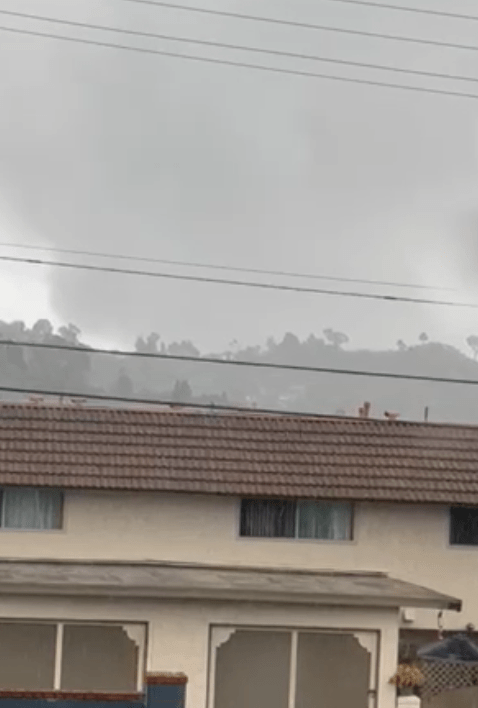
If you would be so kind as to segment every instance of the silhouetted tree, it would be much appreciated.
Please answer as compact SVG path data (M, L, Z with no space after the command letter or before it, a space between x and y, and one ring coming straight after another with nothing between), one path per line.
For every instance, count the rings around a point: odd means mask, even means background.
M157 345L160 339L160 335L155 332L151 332L145 340L143 337L138 337L135 344L135 348L137 352L146 353L158 353Z
M349 337L344 333L336 331L331 328L328 328L323 330L324 335L329 343L333 346L339 348L345 344L349 342Z
M133 383L131 379L123 369L122 369L119 374L118 378L113 387L113 391L115 395L122 397L131 397L134 392L134 388Z
M432 406L435 420L478 423L478 411L474 387L457 387L438 384L418 386L414 381L364 378L318 377L304 372L214 365L154 358L123 358L95 355L81 340L81 332L72 324L56 329L47 319L40 319L30 328L21 321L10 322L0 321L0 340L23 343L22 347L0 345L0 381L2 385L81 393L112 392L129 399L136 393L149 399L173 399L179 405L194 401L209 404L254 405L266 408L321 413L353 411L366 400L372 401L375 410L397 411L403 419L422 420L424 406ZM233 342L226 349L236 358L258 363L285 362L315 366L331 366L339 356L345 368L376 371L391 371L478 380L478 363L453 346L430 341L424 332L411 348L402 340L397 341L395 351L356 350L342 346L348 341L348 336L329 327L321 339L314 335L300 339L290 331L278 342L269 337L266 345L238 348ZM136 340L137 352L177 354L198 357L200 352L190 340L166 344L153 332ZM465 340L478 361L478 333ZM35 349L25 345L35 342L56 345L58 349ZM213 359L223 360L226 350L207 354ZM4 393L4 400L14 400L16 395ZM69 351L66 347L73 344L82 351Z
M58 334L63 338L65 342L71 345L77 345L79 342L79 336L81 333L80 329L71 323L67 326L61 326L58 330Z
M0 333L2 339L8 339L12 341L25 341L27 333L27 329L25 323L22 321L14 321L10 323L7 323L3 321L0 321Z
M190 402L192 398L192 390L187 380L176 380L172 393L172 400L176 402L185 403Z
M32 336L34 341L40 342L44 342L48 340L52 335L54 330L52 324L46 319L39 319L33 326L31 330Z
M184 356L188 356L199 357L201 352L197 349L191 341L185 340L181 342L174 342L170 344L167 348L167 353L173 355Z

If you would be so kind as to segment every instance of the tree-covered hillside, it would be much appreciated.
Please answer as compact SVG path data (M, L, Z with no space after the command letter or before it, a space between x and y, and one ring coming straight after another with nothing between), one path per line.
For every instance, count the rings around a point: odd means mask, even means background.
M399 413L401 418L423 420L426 407L431 421L478 422L478 386L425 382L273 369L149 358L104 355L91 352L78 329L72 324L55 330L48 320L39 320L30 329L22 322L0 322L0 341L53 344L59 347L54 350L0 344L0 385L25 389L42 389L58 393L97 394L167 400L179 403L195 402L335 414L355 414L364 401L371 401L372 415L380 417L387 411ZM154 332L136 339L135 350L139 353L212 358L220 360L299 365L347 370L387 372L478 380L478 336L470 334L466 339L470 357L450 345L430 341L424 332L413 342L398 341L394 349L380 351L354 349L345 334L326 327L321 336L313 334L302 341L290 332L280 342L269 338L264 345L243 347L232 341L228 352L201 352L189 341L166 343ZM26 395L0 391L3 400L22 400ZM64 346L79 347L81 351L61 351Z

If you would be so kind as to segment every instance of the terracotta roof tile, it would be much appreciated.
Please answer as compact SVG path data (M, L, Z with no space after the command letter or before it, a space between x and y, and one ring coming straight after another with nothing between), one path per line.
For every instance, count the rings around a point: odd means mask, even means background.
M275 496L311 498L478 504L478 427L366 419L274 416L263 416L252 413L229 414L127 409L0 404L0 484L50 486L66 488L170 491L215 494Z

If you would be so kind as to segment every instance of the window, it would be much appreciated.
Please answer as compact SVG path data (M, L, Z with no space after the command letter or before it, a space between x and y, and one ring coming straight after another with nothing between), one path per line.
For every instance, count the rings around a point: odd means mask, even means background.
M136 636L139 632L120 626L108 625L110 626L64 624L61 671L61 688L68 691L75 690L81 691L88 687L103 691L135 691L137 683L139 652L141 640Z
M267 629L229 627L212 627L210 657L214 672L210 687L211 699L209 705L213 708L309 708L372 708L377 706L377 677L376 664L379 651L378 634L374 632L295 630L290 630L274 627Z
M55 624L31 623L0 621L0 685L11 689L38 690L52 689L54 684L54 676L56 637L56 629Z
M352 505L345 503L305 501L262 500L244 499L241 503L240 535L247 537L270 537L336 540L350 540L352 536Z
M40 690L126 692L135 692L142 687L146 638L146 626L141 624L92 623L30 622L0 620L0 686L23 690Z
M450 510L450 545L478 545L478 507L452 507Z
M62 516L62 492L52 489L40 489L21 487L6 487L1 492L1 527L9 529L41 529L45 530L61 528Z

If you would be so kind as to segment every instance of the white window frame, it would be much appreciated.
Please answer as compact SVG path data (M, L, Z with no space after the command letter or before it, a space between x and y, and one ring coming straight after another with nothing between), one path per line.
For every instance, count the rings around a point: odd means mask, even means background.
M447 533L448 531L447 543L450 548L457 549L478 549L478 541L475 543L460 543L452 542L451 538L452 534L453 516L453 510L460 507L458 505L450 505L448 508L448 524ZM478 506L470 505L464 505L463 504L464 508L476 510L478 516Z
M49 533L62 531L64 526L64 509L65 495L63 490L55 487L50 488L60 494L60 524L58 527L50 528L45 528L15 527L5 526L5 513L4 492L9 488L5 486L0 486L0 532L17 532L21 533L26 532L32 532ZM51 489L41 487L17 485L12 485L10 486L16 488L35 489Z
M348 538L342 539L319 538L307 537L299 537L299 508L301 499L284 500L295 502L294 525L294 536L259 536L245 535L241 534L242 506L242 502L249 499L248 497L240 497L237 506L237 522L236 531L238 539L249 541L283 541L327 543L353 543L355 540L355 529L356 511L354 502L346 500L327 500L319 499L306 501L314 501L318 503L325 502L332 504L347 504L350 510L350 534ZM268 497L254 497L253 500L261 501L271 499Z
M370 667L368 697L368 708L378 708L378 671L380 640L380 630L366 630L323 628L304 627L260 626L262 627L237 625L231 626L210 626L208 693L206 702L207 708L214 708L215 692L216 660L216 654L219 647L228 641L237 630L268 632L287 632L291 634L291 649L289 667L289 679L288 708L296 708L295 698L297 683L298 638L300 633L330 634L353 635L370 654Z
M40 624L52 626L56 626L56 638L55 645L54 666L53 691L62 691L61 680L63 657L63 638L65 625L72 625L102 627L106 626L111 627L121 627L128 635L128 629L139 630L140 636L140 643L134 640L139 649L138 654L136 685L136 692L141 693L144 688L144 681L147 643L148 637L148 628L147 623L141 622L123 621L102 621L64 620L60 621L54 620L23 619L19 620L6 617L0 617L0 623L29 624ZM90 692L96 692L89 689L84 690Z

